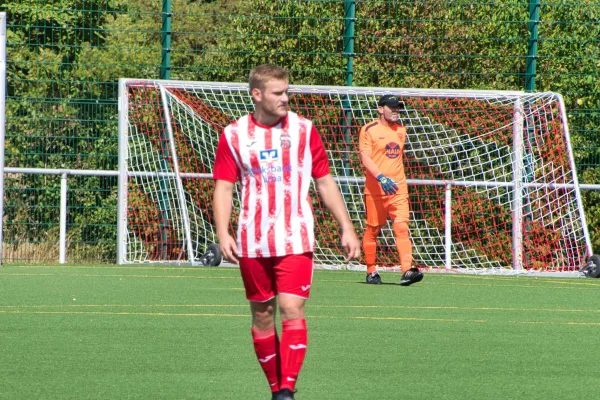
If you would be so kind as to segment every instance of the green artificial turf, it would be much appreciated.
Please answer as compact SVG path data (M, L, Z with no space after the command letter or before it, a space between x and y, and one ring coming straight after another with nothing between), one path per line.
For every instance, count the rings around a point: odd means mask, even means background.
M600 280L580 279L427 274L422 282L405 288L397 285L399 274L382 273L383 285L365 285L363 272L316 271L307 311L309 343L307 356L297 384L297 399L586 399L597 398L600 325ZM0 269L0 399L270 399L268 387L254 354L250 334L250 315L237 268L171 268L147 266L8 266Z

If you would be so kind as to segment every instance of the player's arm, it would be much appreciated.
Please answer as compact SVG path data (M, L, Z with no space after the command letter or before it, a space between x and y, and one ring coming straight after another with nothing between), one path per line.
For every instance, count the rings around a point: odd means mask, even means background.
M369 173L374 177L376 177L382 173L372 158L372 148L373 148L371 136L364 126L360 129L359 140L359 149L362 163L367 171Z
M312 169L312 175L317 190L321 199L339 224L342 230L341 239L341 244L346 256L346 261L360 256L360 244L358 240L353 226L348 215L345 204L337 184L330 173L329 164L323 143L319 134L313 126L311 133L310 144L313 168Z
M359 142L359 148L362 162L367 172L377 179L386 195L391 195L396 193L398 186L394 180L383 175L379 168L372 158L372 150L373 148L371 136L364 126L360 131Z
M369 154L368 156L365 152L361 151L360 153L361 157L361 160L367 171L371 175L376 178L380 175L381 175L381 171L380 170L375 163L371 158Z
M223 257L232 262L237 263L239 253L236 241L229 232L229 224L232 213L233 195L233 191L240 174L239 169L224 134L222 134L219 141L217 148L213 170L213 177L215 184L212 207L220 249Z
M354 227L348 215L344 201L337 184L330 173L325 176L315 179L315 185L320 197L320 198L339 224L342 232L341 237L341 244L346 256L346 261L360 256L360 245L355 232Z
M229 234L229 224L232 212L233 192L235 184L225 180L216 180L213 201L213 214L215 222L217 235L222 255L226 259L232 262L238 263L238 250L236 240Z

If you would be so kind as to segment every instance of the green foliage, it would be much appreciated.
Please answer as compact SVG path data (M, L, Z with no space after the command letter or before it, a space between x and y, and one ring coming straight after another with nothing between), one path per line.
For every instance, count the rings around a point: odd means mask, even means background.
M39 4L14 1L2 3L8 12L9 29L7 33L9 58L6 118L6 165L20 167L90 169L116 169L117 153L117 113L114 83L86 68L91 63L102 65L104 58L92 56L108 45L102 28L114 18L114 12L123 11L121 1L88 1L82 6L81 1L63 0ZM6 222L5 226L7 238L14 246L29 247L32 257L43 259L57 255L54 251L44 253L35 250L39 243L55 243L57 235L53 233L58 224L59 209L60 177L23 176L6 176ZM100 178L85 178L75 184L72 177L69 198L69 244L90 248L96 260L114 260L116 242L115 215L116 194L113 188L107 190L99 185ZM96 197L98 203L92 207L87 205L89 196ZM16 259L29 256L16 253ZM86 205L82 207L70 207L77 203ZM109 241L111 245L103 246L101 241Z
M394 3L375 1L358 8L359 33L355 77L355 85L362 86L473 89L520 89L523 85L520 75L524 69L527 33L522 22L525 18L525 7L517 3L462 3L458 2ZM495 15L492 21L488 15Z
M245 3L244 8L235 8L239 12L226 15L218 20L219 24L219 35L208 35L211 39L196 57L197 62L192 63L192 70L197 66L202 66L194 71L195 80L246 81L249 70L257 64L268 62L278 64L292 71L292 83L299 84L344 85L345 80L345 63L340 55L342 48L341 22L344 14L342 2L329 2L325 8L322 2L256 0Z

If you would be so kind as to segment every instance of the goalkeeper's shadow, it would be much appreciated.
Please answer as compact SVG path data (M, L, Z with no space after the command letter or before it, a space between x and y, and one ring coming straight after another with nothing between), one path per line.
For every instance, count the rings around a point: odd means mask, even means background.
M388 285L397 286L401 286L399 282L382 282L378 284L370 284L366 282L362 281L364 282L356 282L354 283L370 286L377 286Z

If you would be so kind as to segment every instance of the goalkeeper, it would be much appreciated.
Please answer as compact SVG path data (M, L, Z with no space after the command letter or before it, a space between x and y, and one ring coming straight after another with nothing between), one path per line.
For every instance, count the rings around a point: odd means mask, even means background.
M366 226L362 243L367 269L366 282L370 284L382 284L381 278L377 271L376 260L377 240L381 227L387 223L388 216L393 222L393 230L399 255L403 275L399 284L406 286L421 280L424 275L416 268L412 268L412 243L410 239L408 226L409 218L409 201L408 190L403 163L403 153L407 132L405 128L399 123L399 111L404 108L404 104L394 95L384 95L379 99L377 108L380 118L362 127L360 131L359 146L362 162L367 172L365 188Z

